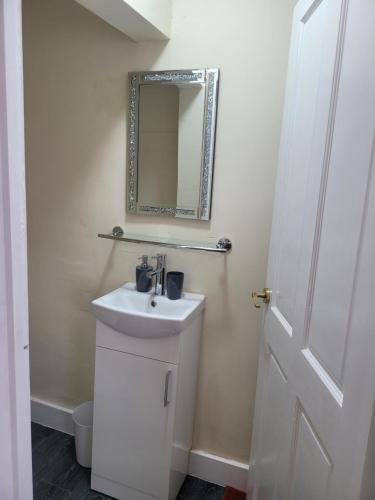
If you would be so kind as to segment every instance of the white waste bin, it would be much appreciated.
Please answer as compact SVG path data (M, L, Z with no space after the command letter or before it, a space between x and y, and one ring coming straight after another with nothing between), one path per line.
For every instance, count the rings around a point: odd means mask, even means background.
M92 439L93 417L93 401L87 401L74 409L72 417L73 418L75 433L75 440L76 456L78 463L82 466L89 468L91 467L92 459Z

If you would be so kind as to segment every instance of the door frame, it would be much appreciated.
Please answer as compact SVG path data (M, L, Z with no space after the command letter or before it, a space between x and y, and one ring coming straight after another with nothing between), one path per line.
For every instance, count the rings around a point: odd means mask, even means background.
M0 402L0 443L0 497L24 500L33 499L32 479L29 354L28 311L26 206L25 179L24 128L23 83L22 26L22 9L21 0L0 0L0 192Z

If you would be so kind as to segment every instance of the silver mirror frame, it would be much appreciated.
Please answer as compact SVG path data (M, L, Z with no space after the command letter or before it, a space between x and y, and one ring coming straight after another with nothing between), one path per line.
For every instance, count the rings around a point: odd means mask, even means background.
M196 215L197 220L210 220L213 176L215 139L218 92L219 69L211 69L135 72L129 73L129 115L128 138L127 199L127 209L129 213L138 214L171 215ZM205 98L201 169L200 194L198 211L171 207L162 207L143 205L139 206L137 197L138 189L138 120L140 85L171 84L174 83L182 83L187 85L199 83L205 84Z

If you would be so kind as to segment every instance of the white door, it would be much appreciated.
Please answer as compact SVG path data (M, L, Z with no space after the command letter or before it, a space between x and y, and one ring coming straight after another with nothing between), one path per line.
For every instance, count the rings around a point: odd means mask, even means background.
M93 444L93 457L92 470L95 475L114 481L158 498L168 498L170 473L177 366L168 363L103 348L96 347Z
M375 385L375 192L374 165L375 91L375 0L299 0L294 13L291 49L267 281L267 285L272 291L270 304L265 305L264 330L261 348L249 480L248 499L326 500L356 500L360 498L361 483L373 408Z

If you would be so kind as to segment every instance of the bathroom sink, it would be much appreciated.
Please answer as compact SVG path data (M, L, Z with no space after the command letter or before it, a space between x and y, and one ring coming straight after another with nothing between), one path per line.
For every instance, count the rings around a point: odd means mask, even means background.
M133 337L152 338L157 338L174 335L183 331L194 318L198 316L204 307L205 299L204 295L192 293L184 293L181 299L175 300L170 300L165 296L155 296L152 292L142 293L137 291L134 283L128 283L123 286L93 301L92 305L93 313L98 320L118 331Z

